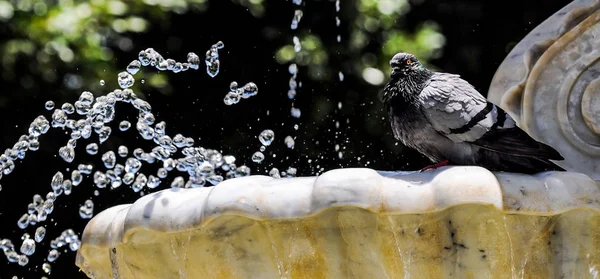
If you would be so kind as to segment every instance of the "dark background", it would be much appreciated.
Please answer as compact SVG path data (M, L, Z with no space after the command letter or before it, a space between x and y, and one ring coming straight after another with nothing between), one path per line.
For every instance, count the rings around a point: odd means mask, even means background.
M351 59L343 43L330 49L329 67L342 69L346 76L342 83L335 76L320 82L306 78L301 67L299 79L303 84L293 104L303 110L301 119L292 118L289 111L292 103L287 97L289 75L287 67L276 62L273 55L279 47L290 42L294 33L288 28L295 6L289 1L274 0L265 2L265 16L256 19L244 7L225 0L214 0L207 13L172 15L146 33L130 34L134 46L130 52L115 50L116 63L122 70L142 49L153 47L167 57L184 60L188 51L194 51L202 58L206 50L219 39L225 42L225 48L221 50L221 73L213 80L202 70L169 75L171 94L163 94L141 87L158 120L166 120L168 134L181 133L195 138L198 145L236 155L238 165L245 163L257 174L266 174L272 166L284 170L290 166L297 167L299 176L315 175L320 168L327 170L343 167L367 167L383 170L411 170L421 168L430 162L417 153L395 144L378 98L379 88L366 83L347 61ZM428 61L442 71L460 74L485 94L496 69L513 46L538 24L569 2L554 0L506 1L427 0L414 3L401 24L403 29L410 30L426 20L437 21L446 40L442 57ZM69 166L57 157L58 149L66 143L67 137L62 131L53 130L40 138L41 148L38 152L28 152L25 160L18 162L16 171L0 180L0 238L10 238L18 251L22 232L15 224L36 192L44 196L50 189L50 181L53 173L85 162L100 163L99 156L88 156L83 149L90 141L79 140L75 162ZM89 177L67 197L59 196L54 212L45 223L48 233L26 267L9 262L0 254L0 278L38 278L44 275L41 267L51 240L69 227L80 233L88 221L79 218L78 208L87 198L93 198L96 213L113 205L133 202L139 195L123 187L116 190L101 189L98 197L93 196L94 188ZM0 91L4 96L0 110L1 127L0 150L11 147L36 116L42 113L48 117L52 114L44 109L44 103L50 99L59 104L76 101L76 95L69 94L61 84L37 83L25 89L19 82L3 81ZM325 45L334 45L336 34L345 32L358 12L349 2L342 1L342 26L338 30L333 23L334 5L329 1L306 1L299 30L319 34ZM233 79L242 84L252 80L259 86L259 94L234 106L224 106L222 99ZM52 266L51 278L85 278L74 264L75 252L65 252L60 248L61 256ZM113 124L113 137L100 148L100 154L125 143L132 151L135 147L149 148L149 144L138 137L133 130L121 134ZM267 148L265 161L258 166L249 157L261 146L256 136L264 129L274 129L276 142ZM116 124L124 118L136 123L132 108L118 106ZM283 139L288 135L296 136L296 147L292 150L286 148ZM339 159L334 149L335 143L345 147L343 159ZM18 76L30 70L26 67L17 67L14 74ZM113 87L105 85L96 95L108 93ZM37 225L26 229L32 236ZM178 38L179 45L173 46L173 37ZM342 110L337 109L338 101L343 103ZM294 131L293 124L299 124L299 131ZM340 129L335 128L335 121L340 121ZM267 27L272 31L265 37Z

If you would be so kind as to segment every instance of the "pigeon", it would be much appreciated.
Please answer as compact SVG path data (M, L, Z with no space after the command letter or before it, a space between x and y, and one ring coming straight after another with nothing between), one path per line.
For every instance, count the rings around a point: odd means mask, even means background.
M430 159L434 164L421 170L433 169L446 165L474 165L483 167L491 171L511 172L533 174L545 171L565 171L551 160L564 160L559 152L551 147L532 138L518 126L511 116L499 107L488 101L470 84L458 75L454 74L430 71L413 55L408 53L398 53L389 61L392 69L389 81L382 91L381 98L387 109L388 117L395 138L408 147L416 150Z

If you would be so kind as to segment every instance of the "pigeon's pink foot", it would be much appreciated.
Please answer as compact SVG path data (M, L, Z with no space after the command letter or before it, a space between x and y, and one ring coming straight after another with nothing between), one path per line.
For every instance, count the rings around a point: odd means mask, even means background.
M436 169L443 166L447 166L449 163L448 159L443 161L439 162L435 164L424 167L420 172L422 172L431 169Z

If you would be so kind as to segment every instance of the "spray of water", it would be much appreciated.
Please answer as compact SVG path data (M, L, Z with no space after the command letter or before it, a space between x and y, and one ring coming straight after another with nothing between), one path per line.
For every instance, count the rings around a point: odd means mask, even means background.
M52 178L50 182L51 189L44 198L37 193L16 225L21 229L37 226L33 240L27 233L23 234L18 250L10 239L1 239L0 246L9 262L17 263L22 266L28 265L30 256L36 252L36 244L42 241L46 234L46 229L42 224L53 211L57 199L62 195L68 195L87 177L92 177L94 186L100 189L108 187L115 189L125 184L135 192L140 192L144 189L154 189L161 186L171 172L181 173L170 182L170 187L187 188L216 185L226 179L251 175L251 168L245 165L237 166L235 156L222 154L217 150L196 146L194 140L181 134L169 135L165 121L157 122L148 102L137 97L130 88L135 82L134 77L143 66L151 66L162 71L182 72L192 69L199 70L200 58L191 51L187 56L187 62L180 62L163 56L151 48L139 52L138 59L131 62L123 72L119 73L117 78L120 88L102 96L97 97L85 90L73 104L65 103L58 109L53 101L46 102L45 108L53 113L49 120L43 115L36 117L29 127L27 134L21 136L16 144L0 155L0 178L13 172L15 168L15 162L25 158L26 152L39 150L39 138L48 132L50 128L66 129L71 138L59 149L58 154L66 163L72 163L76 160L75 148L79 140L91 140L93 133L97 134L99 141L87 144L85 149L88 154L97 155L101 144L108 140L113 132L107 124L115 120L115 104L120 103L129 104L139 112L135 128L143 139L154 142L155 147L148 151L137 148L131 151L127 146L119 146L116 151L110 150L101 154L102 165L96 169L90 164L79 164L76 169L65 173L58 171ZM80 248L79 236L71 229L67 229L49 243L51 248L41 269L49 274L51 270L51 265L60 255L57 249L67 245L72 252ZM241 98L246 99L258 93L258 87L252 81L239 88L236 82L232 82L229 93L223 98L226 105L236 104ZM218 50L224 47L223 42L217 42L206 52L206 73L213 78L218 74L220 66ZM275 135L272 130L265 130L258 137L263 146L252 157L253 162L260 163L265 159L262 151L273 142ZM94 202L89 198L79 209L80 218L89 219L94 216ZM155 174L147 174L139 172L143 164L157 164L161 166ZM290 168L287 172L271 171L272 177L295 176L295 168ZM132 128L132 123L122 120L118 126L120 131L124 132Z
M85 150L90 155L98 155L101 145L109 139L113 131L107 124L115 120L115 104L120 103L128 104L138 111L135 129L143 139L154 143L154 147L148 151L138 148L131 150L122 144L116 151L110 150L101 154L102 165L95 167L91 164L80 163L73 170L59 171L50 179L50 190L45 196L35 194L25 213L17 220L17 226L24 231L29 227L36 227L33 239L27 232L21 236L21 244L17 249L10 239L0 239L0 247L9 262L25 266L29 264L29 257L36 252L36 243L42 242L46 236L46 229L42 223L47 220L60 196L69 194L87 178L92 178L94 186L99 189L106 188L114 189L127 185L130 189L143 195L143 189L153 190L165 184L170 172L180 173L170 181L169 187L186 188L213 186L227 179L251 175L252 170L246 165L236 166L236 156L222 154L217 150L196 146L194 140L181 134L169 135L165 121L157 122L150 104L136 95L130 88L135 84L135 76L142 67L153 67L158 70L176 73L200 69L200 57L192 52L188 53L186 61L180 62L163 56L152 48L139 51L138 59L130 62L126 69L118 74L117 79L120 87L105 95L96 97L90 92L84 91L74 103L64 103L58 109L53 101L46 101L45 109L52 112L49 119L42 115L37 116L30 125L27 134L22 135L14 146L0 155L0 180L14 171L16 161L24 159L27 152L39 150L40 145L39 138L46 134L50 128L65 129L71 138L58 150L58 154L66 163L74 163L76 159L75 148L80 140L91 140L93 134L97 134L98 142L87 143ZM67 229L50 241L50 249L42 266L44 273L51 274L51 265L60 255L57 249L67 246L71 251L77 251L81 244L78 234L72 229ZM241 100L257 95L259 87L251 81L240 87L235 81L230 84L229 92L224 97L225 106L236 104ZM220 69L219 50L224 48L224 43L220 41L211 46L205 55L206 73L211 77L217 76ZM251 156L252 161L260 165L265 158L264 152L275 139L275 133L269 129L261 132L258 137L262 147ZM302 84L298 80L298 66L294 62L288 67L290 75L288 98L293 100ZM78 208L81 219L91 219L94 215L94 202L89 198ZM268 173L272 178L295 177L298 169L290 167L283 172L273 167ZM293 0L293 4L298 6L294 13L291 25L292 30L297 29L303 15L301 8L302 0ZM161 167L153 175L139 172L143 164L157 164ZM132 128L132 123L123 119L118 125L119 131L124 132ZM294 136L286 136L283 141L288 148L295 148ZM295 52L301 51L302 46L299 38L294 35L293 40ZM298 119L301 115L300 108L295 108L292 100L291 115ZM339 71L339 80L343 81L343 74ZM100 79L100 85L104 87L105 81ZM298 130L299 125L295 123L294 130ZM339 0L335 4L339 12ZM339 27L339 17L335 23ZM99 192L94 190L96 197Z

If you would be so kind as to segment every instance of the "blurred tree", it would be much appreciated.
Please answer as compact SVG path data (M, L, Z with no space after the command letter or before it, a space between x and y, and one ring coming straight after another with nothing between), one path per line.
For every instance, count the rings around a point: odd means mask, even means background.
M116 74L122 70L117 67L115 52L133 50L135 44L131 38L132 34L148 32L154 24L168 24L170 16L185 13L207 13L210 4L208 0L155 0L133 1L105 0L84 1L64 0L0 0L0 21L5 23L0 29L0 35L8 39L0 42L3 83L16 83L27 92L35 92L49 84L64 83L64 94L78 94L84 85L89 90L99 89L99 80L104 80L107 87L116 88ZM439 54L445 40L434 23L426 22L412 33L403 30L402 17L411 9L407 0L351 0L340 4L353 7L338 15L349 28L349 44L344 51L345 57L352 57L347 69L356 72L371 84L380 85L384 79L384 72L389 70L388 57L399 50L412 51L425 61ZM338 76L338 70L331 67L329 61L332 54L341 52L339 45L323 43L323 39L318 34L303 32L298 36L302 49L295 53L293 44L285 45L278 50L275 57L280 64L293 61L302 66L308 66L309 78L317 80L329 79ZM148 81L150 85L162 92L169 92L168 78L162 73L142 73L137 77ZM256 17L263 17L266 3L261 0L232 0L245 7ZM17 75L19 68L26 68L25 75ZM6 92L5 98L18 92Z
M155 0L133 1L105 0L84 1L64 0L16 0L10 1L0 0L0 22L4 22L0 28L0 37L9 38L0 42L0 49L3 83L17 83L23 88L35 92L47 84L63 83L66 88L65 93L78 95L84 85L88 89L94 90L99 88L99 80L104 80L107 87L117 88L116 74L124 69L118 69L114 53L120 51L132 51L135 45L131 38L131 34L147 32L153 23L168 20L173 14L194 13L203 13L207 11L208 5L207 0ZM150 73L139 77L149 81L149 85L164 91L168 91L167 77L160 73ZM261 1L237 1L242 5L249 7L254 15L260 16L262 10ZM27 68L26 75L16 75L18 68ZM18 92L6 92L3 97L7 97Z
M299 65L307 66L309 70L309 78L317 80L326 80L339 76L338 70L334 69L328 62L330 57L338 54L351 59L345 63L345 68L353 74L360 76L367 82L373 85L381 85L384 81L386 75L391 69L388 63L390 57L401 51L412 53L416 55L426 64L432 58L437 58L441 55L445 40L438 27L434 22L429 21L421 23L414 31L407 31L403 21L411 6L407 0L352 0L348 1L336 1L336 11L340 5L344 5L344 14L336 14L335 20L338 27L342 22L348 25L348 37L341 45L342 38L339 34L336 39L340 44L324 44L321 37L312 33L302 33L298 36L301 47L298 52L293 42L280 48L277 53L276 58L279 63L295 62Z

